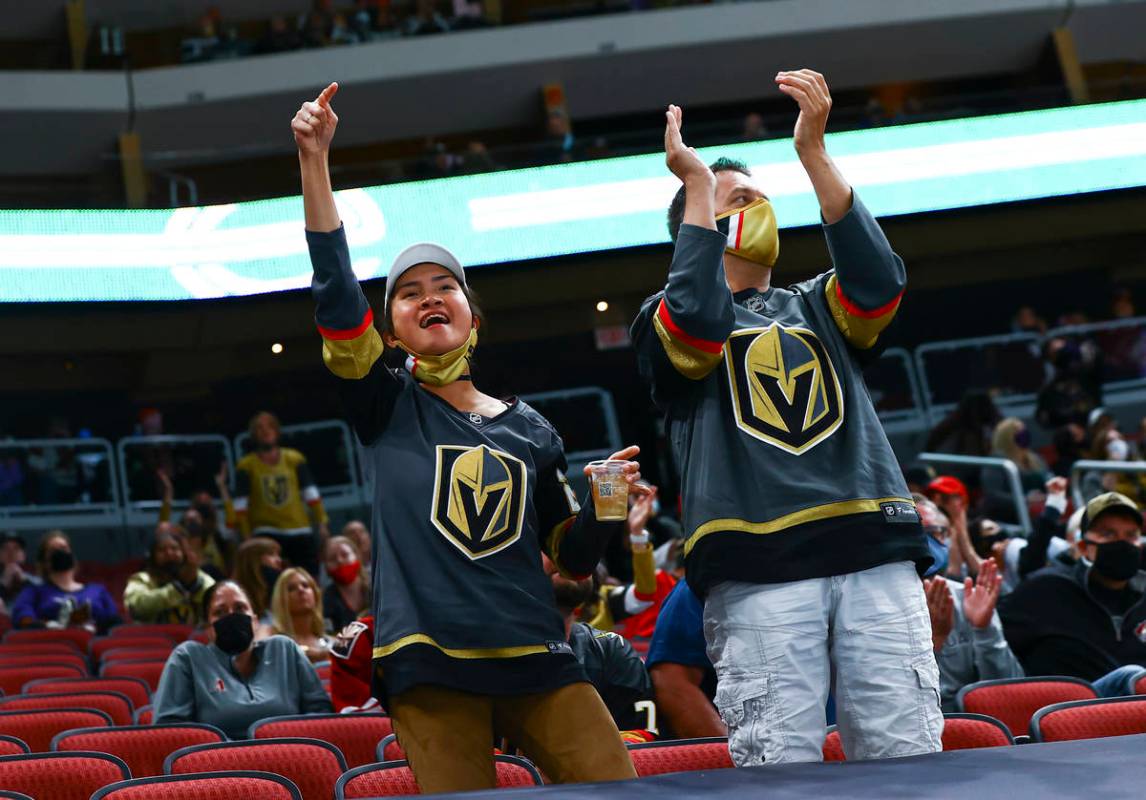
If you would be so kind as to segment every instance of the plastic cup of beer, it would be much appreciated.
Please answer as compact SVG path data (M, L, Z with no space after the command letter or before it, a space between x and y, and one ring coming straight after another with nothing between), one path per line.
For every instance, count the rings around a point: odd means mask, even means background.
M590 462L590 483L596 518L600 521L618 521L628 519L628 503L629 485L625 478L624 469L626 462L619 460L603 460Z

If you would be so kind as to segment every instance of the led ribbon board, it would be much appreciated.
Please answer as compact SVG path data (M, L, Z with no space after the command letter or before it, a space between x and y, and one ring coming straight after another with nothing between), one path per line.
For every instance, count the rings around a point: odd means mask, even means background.
M0 211L0 302L175 300L248 295L309 286L311 272L305 244L300 196L225 205L164 210ZM338 203L352 249L354 270L361 279L383 277L394 255L411 242L433 240L450 247L468 267L667 242L664 212L679 183L665 169L662 153L646 155L349 190L338 193ZM1132 101L890 127L829 135L829 148L844 173L878 217L1146 185L1146 100ZM701 155L710 161L721 154L747 161L765 192L772 198L781 228L817 224L819 205L787 139L704 148Z

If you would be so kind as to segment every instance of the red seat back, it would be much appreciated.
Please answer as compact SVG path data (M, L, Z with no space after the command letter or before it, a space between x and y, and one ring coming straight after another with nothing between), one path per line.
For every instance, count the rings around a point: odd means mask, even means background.
M0 756L29 753L30 749L24 741L14 736L0 735Z
M379 762L405 760L406 756L404 750L398 742L396 735L392 734L380 740L377 746L375 758Z
M261 800L302 800L298 790L288 779L271 773L258 771L235 772L147 777L120 782L105 787L91 796L91 800L233 800L237 798L247 798Z
M1005 724L1013 736L1027 735L1030 720L1036 711L1048 705L1074 700L1095 699L1096 693L1090 684L1077 678L1063 677L1037 677L986 681L971 684L960 690L956 700L961 711L991 716Z
M90 671L87 659L77 653L66 654L62 653L53 653L31 654L23 653L19 654L0 654L0 668L23 666L54 666L61 665L78 667L85 675Z
M1035 714L1031 724L1033 740L1045 742L1101 738L1146 733L1146 697L1131 696L1104 699L1088 700L1060 703L1041 709Z
M177 645L169 638L163 635L154 634L135 637L103 637L92 640L90 654L94 663L101 662L107 652L131 647L168 648L168 652Z
M16 630L9 631L4 637L3 643L72 642L81 652L87 652L90 643L94 635L89 631L83 628L67 628L63 629L38 629Z
M111 755L93 752L81 753L53 753L42 752L25 755L0 756L0 786L26 794L38 800L87 800L100 788L129 777L128 769L123 762Z
M220 730L208 725L193 723L174 723L174 724L67 730L56 735L51 742L52 751L94 751L110 753L126 762L133 777L144 777L164 774L164 763L169 755L188 746L222 742L226 737Z
M163 670L166 664L165 660L132 660L128 661L115 661L102 665L100 673L101 677L135 677L144 680L152 692L156 690Z
M942 739L944 751L1004 746L1014 745L1014 741L1005 725L998 720L985 715L975 714L951 713L944 715L944 728ZM838 730L832 725L825 738L823 753L825 763L847 761Z
M67 641L59 642L0 643L0 655L30 654L35 655L50 654L83 655L74 642Z
M633 744L628 746L629 754L639 777L679 772L730 768L734 766L730 756L727 738L715 737L706 739L674 740Z
M85 708L97 709L107 714L115 725L131 725L133 716L133 707L130 700L124 694L113 692L63 692L61 693L42 693L17 695L0 699L0 711L10 711L34 709Z
M381 714L361 713L357 714L319 714L273 717L255 723L250 729L250 737L256 739L293 737L314 738L331 743L338 748L351 768L374 762L376 744L393 732L391 719Z
M170 638L176 643L181 642L189 638L195 630L194 625L181 623L130 623L115 626L108 631L108 636L113 637L135 638L147 635L162 635Z
M166 660L174 649L174 645L135 645L127 647L107 649L103 652L101 662L105 664L115 661L131 661Z
M846 761L846 756L843 749L839 733L833 726L826 735L823 750L823 758L824 762L839 762Z
M0 734L17 737L26 743L33 752L45 752L49 750L52 739L59 732L73 728L86 727L111 727L112 721L106 713L94 709L76 708L12 711L0 711Z
M280 738L216 743L186 747L171 754L165 762L164 771L169 774L184 774L241 770L258 768L286 777L297 786L304 800L329 800L333 795L335 784L347 768L344 758L335 746L317 739L295 738Z
M335 788L335 800L421 794L407 761L398 761L379 764L369 764L349 770L339 778ZM511 756L494 755L498 788L534 786L542 785L542 780L535 766L525 759Z
M82 691L115 692L123 694L129 698L136 709L149 704L151 700L150 688L142 679L126 677L114 678L92 677L83 678L47 678L28 682L23 688L25 694L53 693Z
M153 705L149 704L136 709L134 720L135 725L149 725L153 724L154 718L154 710Z
M26 683L42 678L58 678L83 677L87 676L87 670L72 665L44 666L22 665L24 666L0 666L0 690L6 695L19 694Z

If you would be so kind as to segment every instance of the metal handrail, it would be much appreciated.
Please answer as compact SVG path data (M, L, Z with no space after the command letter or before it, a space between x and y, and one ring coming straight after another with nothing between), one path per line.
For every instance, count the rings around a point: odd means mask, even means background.
M1083 473L1092 471L1107 472L1120 472L1134 474L1146 473L1146 461L1121 462L1083 459L1075 462L1071 468L1070 481L1073 501L1076 507L1081 507L1086 503L1081 491L1081 478Z
M928 463L940 463L971 466L992 467L1001 468L1006 473L1007 479L1013 498L1016 514L1024 530L1028 533L1032 531L1032 526L1028 508L1025 501L1025 493L1023 492L1018 468L1013 462L1005 458L972 456L938 453L920 453L918 460Z
M599 401L604 419L608 447L612 450L604 456L621 449L622 439L616 413L614 400L611 393L601 387L582 387L568 390L559 390L522 395L520 399L530 404L552 400L569 400L581 397L594 397ZM598 448L592 450L566 453L569 462L603 457L599 454L608 448Z
M942 410L947 410L957 404L941 404L935 402L926 370L925 357L928 353L975 348L981 349L986 346L997 344L1028 343L1042 346L1043 338L1037 334L1023 333L1011 333L926 343L918 346L915 350L914 355L925 410L929 417ZM1031 392L1007 396L1010 402L1029 402L1035 397Z
M281 426L280 433L286 437L293 433L305 433L332 428L338 430L348 455L349 483L322 485L318 485L323 494L350 495L357 500L361 492L359 456L358 449L349 427L344 421L335 419ZM243 431L236 435L233 440L234 451L236 455L244 453L246 445L250 438L249 432Z
M908 380L908 386L912 401L912 408L878 413L879 419L889 421L921 416L926 414L926 408L923 401L919 379L910 352L905 348L889 348L882 354L881 359L891 359L901 361Z
M223 455L228 467L228 474L233 476L235 461L231 445L225 436L214 434L188 434L182 435L133 436L122 438L116 444L116 455L125 515L133 511L151 510L160 507L161 501L151 500L132 501L127 480L128 472L126 458L127 448L132 445L149 445L211 443L220 444L223 450Z
M121 510L119 487L116 477L117 472L111 440L95 437L87 438L57 438L11 439L0 441L0 449L23 450L34 448L84 448L101 447L105 453L109 468L108 482L110 498L109 502L97 503L80 501L75 503L37 505L27 504L16 506L0 506L0 517L8 517L25 513L59 513L64 514L87 513L98 513L106 515L118 515Z

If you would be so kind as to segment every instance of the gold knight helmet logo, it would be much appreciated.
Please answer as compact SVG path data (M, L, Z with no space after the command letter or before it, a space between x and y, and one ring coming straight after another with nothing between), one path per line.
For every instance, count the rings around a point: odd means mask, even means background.
M768 327L735 331L724 347L737 426L746 433L791 454L800 455L831 436L843 422L843 400L841 386L824 345L812 331L800 328L788 328L775 323Z
M475 560L494 554L514 543L520 536L523 524L526 469L524 462L507 453L491 449L484 445L473 447L440 445L436 448L437 458L432 517L433 524L449 541L470 558Z

